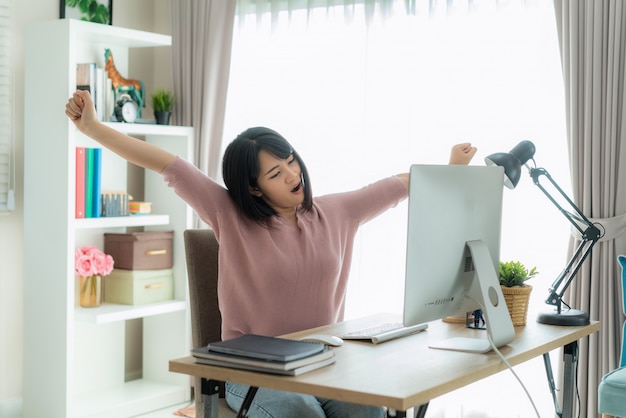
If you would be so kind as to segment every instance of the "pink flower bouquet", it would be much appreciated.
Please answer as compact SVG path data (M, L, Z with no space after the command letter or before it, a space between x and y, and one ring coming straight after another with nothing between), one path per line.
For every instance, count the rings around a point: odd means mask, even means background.
M76 250L75 255L75 274L79 276L80 288L80 307L99 307L102 303L102 288L101 283L102 277L108 275L113 271L114 261L111 256L104 253L96 247L92 246L86 246Z
M76 250L75 255L75 273L80 277L103 276L109 275L113 271L114 262L113 258L109 255L106 254L94 246L86 246Z

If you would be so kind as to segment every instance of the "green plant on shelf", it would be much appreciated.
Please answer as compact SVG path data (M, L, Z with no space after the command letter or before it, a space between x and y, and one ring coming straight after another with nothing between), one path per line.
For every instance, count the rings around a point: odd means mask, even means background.
M171 112L175 102L175 98L173 93L169 90L165 89L156 89L151 95L152 104L154 112Z

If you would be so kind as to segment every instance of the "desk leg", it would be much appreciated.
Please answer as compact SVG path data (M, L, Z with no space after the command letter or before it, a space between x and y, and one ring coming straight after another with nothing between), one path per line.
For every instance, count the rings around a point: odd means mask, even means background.
M240 409L237 415L237 418L246 418L251 405L255 395L258 390L258 387L256 387L250 386Z
M577 340L568 344L564 348L564 379L563 402L563 417L570 418L574 416L576 383L576 374L578 355L578 347Z
M415 418L424 418L426 415L427 409L429 404L428 402L423 404L422 404L416 409L415 414Z
M219 416L218 410L219 394L219 386L220 382L215 380L203 378L201 380L201 396L205 397L203 398L204 406L204 418L218 418Z
M553 401L556 415L559 417L562 417L562 412L559 405L557 396L556 391L556 387L553 376L551 362L549 353L543 353L544 364L545 368L549 386Z
M556 415L561 418L572 418L574 413L576 382L576 372L578 357L578 343L575 341L564 346L564 356L563 360L564 364L563 389L563 411L559 407L549 354L544 352L543 356L547 377L554 404Z
M416 408L411 408L410 411L413 411L413 418L424 418L429 404L425 403ZM407 418L407 411L400 411L389 409L387 413L387 418Z
M220 386L220 382L215 380L203 378L201 380L201 392L204 397L204 418L219 418L218 407ZM250 386L248 391L241 407L237 415L237 418L245 418L251 405L258 388Z

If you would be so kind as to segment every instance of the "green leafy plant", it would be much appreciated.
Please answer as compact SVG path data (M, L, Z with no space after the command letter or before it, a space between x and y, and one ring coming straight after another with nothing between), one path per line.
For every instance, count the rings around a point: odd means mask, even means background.
M79 9L83 15L82 20L104 24L109 24L109 19L110 15L108 7L103 4L99 4L97 0L66 0L66 7L80 8Z
M512 261L504 262L500 261L499 280L501 285L506 287L521 286L525 286L524 282L538 274L535 266L528 270L520 261Z
M165 89L156 89L151 95L152 104L154 112L171 112L175 101L175 97L173 93L169 90Z

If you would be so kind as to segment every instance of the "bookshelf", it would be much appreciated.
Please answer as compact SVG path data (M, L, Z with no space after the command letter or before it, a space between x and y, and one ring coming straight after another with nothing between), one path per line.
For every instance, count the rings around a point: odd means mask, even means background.
M168 372L168 360L189 354L190 322L188 318L187 280L182 232L191 226L192 210L169 189L159 174L146 171L143 175L144 200L152 202L153 215L143 216L74 219L75 147L80 146L100 146L78 132L64 114L64 105L76 87L76 63L95 62L104 66L104 48L110 48L114 54L117 68L127 75L130 49L170 46L172 40L169 36L68 19L32 23L26 30L25 70L24 265L24 417L125 417L138 415L191 400L190 378ZM78 306L76 279L73 274L74 248L89 244L104 248L103 232L123 232L138 227L148 230L174 230L174 300L139 306L105 304L99 308L85 309ZM189 127L107 123L111 127L153 143L187 159L192 159L193 130ZM142 367L140 379L128 378L125 369L127 320L142 319ZM125 190L130 175L126 161L103 149L102 164L102 190Z

